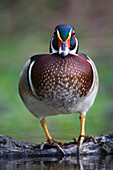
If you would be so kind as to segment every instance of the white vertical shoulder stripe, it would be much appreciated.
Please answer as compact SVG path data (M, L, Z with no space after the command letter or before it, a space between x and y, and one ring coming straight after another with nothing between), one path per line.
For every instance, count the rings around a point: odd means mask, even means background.
M29 82L30 87L34 95L36 95L33 85L31 77L31 73L33 65L34 65L35 61L32 61L32 63L30 65L28 74Z
M93 81L90 91L94 88L95 85L96 87L95 89L96 93L97 93L99 85L99 81L98 74L96 67L94 63L89 56L87 56L89 60L87 60L90 64L92 68L93 72Z

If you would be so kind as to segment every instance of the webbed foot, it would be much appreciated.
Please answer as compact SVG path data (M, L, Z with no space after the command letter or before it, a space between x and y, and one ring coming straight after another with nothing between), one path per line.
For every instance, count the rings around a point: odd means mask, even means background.
M42 143L40 147L42 149L44 149L45 145L48 145L46 144L51 145L55 147L56 147L60 154L61 153L64 155L66 155L64 151L61 147L60 145L64 145L64 143L55 141L52 139L48 140L47 141Z
M83 140L92 139L95 144L97 143L94 137L90 136L80 135L78 140L77 149L77 155L79 158L81 145L83 142L85 141Z

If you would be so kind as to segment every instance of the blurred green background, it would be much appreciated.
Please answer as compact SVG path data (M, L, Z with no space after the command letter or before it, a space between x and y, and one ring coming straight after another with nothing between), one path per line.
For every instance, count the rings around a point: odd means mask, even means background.
M55 1L51 0L39 0L31 1L33 0L21 1L8 0L0 2L0 81L0 134L9 135L14 138L20 140L39 143L46 140L45 135L39 121L26 109L19 96L18 91L18 82L20 73L24 65L28 58L35 54L48 53L49 49L49 43L54 31L55 26L62 24L69 24L75 27L76 33L79 40L79 52L83 52L90 56L97 66L100 80L100 85L98 95L92 108L87 112L86 127L86 134L94 136L113 132L113 49L113 0L84 0L67 0L63 1L59 0ZM54 139L62 141L72 141L73 137L79 137L80 127L79 114L74 114L47 117L48 128Z

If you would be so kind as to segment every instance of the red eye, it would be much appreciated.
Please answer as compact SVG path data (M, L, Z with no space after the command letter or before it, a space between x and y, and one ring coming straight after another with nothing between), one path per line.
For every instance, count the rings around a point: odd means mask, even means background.
M75 30L72 31L72 36L75 37Z
M55 29L54 34L55 38L57 35L57 31Z

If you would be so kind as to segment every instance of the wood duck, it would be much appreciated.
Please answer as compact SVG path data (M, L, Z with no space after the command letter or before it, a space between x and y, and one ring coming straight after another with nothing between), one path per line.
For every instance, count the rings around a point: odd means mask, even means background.
M59 143L53 140L47 128L45 117L54 115L63 114L80 113L81 129L77 149L77 153L79 153L80 147L84 140L85 136L85 122L86 114L89 109L92 105L94 101L97 94L98 88L98 75L97 70L94 63L89 57L82 53L78 53L78 40L75 34L75 30L72 26L68 25L59 25L54 29L54 34L50 42L50 54L41 54L32 56L26 63L20 76L19 83L19 93L25 105L29 111L39 119L42 126L45 132L47 139L45 143L49 143L57 147L58 150L64 154L61 143Z

